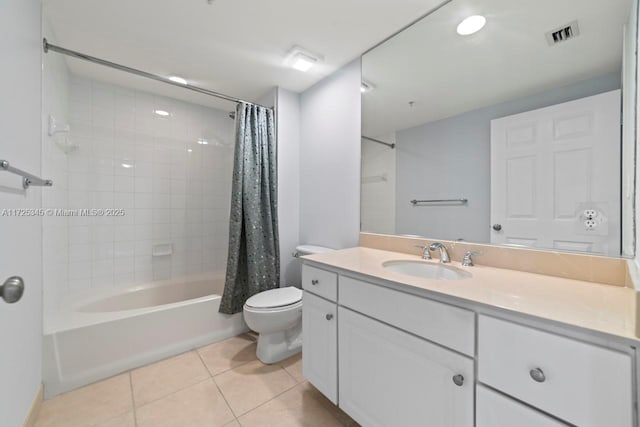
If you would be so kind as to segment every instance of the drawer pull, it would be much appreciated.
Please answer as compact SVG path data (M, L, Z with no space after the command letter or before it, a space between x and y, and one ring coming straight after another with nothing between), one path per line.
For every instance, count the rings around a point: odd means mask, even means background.
M318 285L319 281L317 279L313 279L311 282L311 284L315 286L316 285Z
M326 314L325 318L329 321L333 319L334 315L333 317L333 314Z
M464 376L459 374L452 377L453 381L456 386L462 386L464 382Z
M546 379L544 372L539 368L535 368L535 369L530 370L530 375L533 380L540 383L544 382Z

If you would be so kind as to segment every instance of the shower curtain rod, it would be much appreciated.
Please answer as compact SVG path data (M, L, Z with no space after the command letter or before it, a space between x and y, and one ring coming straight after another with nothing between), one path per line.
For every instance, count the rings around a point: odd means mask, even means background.
M370 141L387 146L393 149L395 148L395 144L386 142L373 138L364 135L360 135L362 139Z
M45 53L51 51L101 65L147 78L207 95L237 103L242 103L272 109L274 107L269 107L217 92L191 85L175 82L166 77L150 73L112 62L71 50L49 43L46 38L43 38L43 49Z

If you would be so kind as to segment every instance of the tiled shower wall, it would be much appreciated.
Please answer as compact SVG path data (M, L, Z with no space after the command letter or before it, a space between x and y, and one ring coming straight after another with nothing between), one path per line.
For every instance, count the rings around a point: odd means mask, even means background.
M123 216L85 216L45 217L43 221L45 241L45 312L53 310L58 299L70 293L98 288L128 285L195 275L223 273L226 265L233 151L234 122L227 116L229 112L73 76L64 65L46 63L45 68L45 99L43 117L46 122L49 114L70 124L72 132L51 138L46 133L43 137L43 174L54 179L54 186L43 194L43 207L66 209L123 209ZM66 155L55 143L66 139L78 148ZM154 110L165 110L171 114L164 118L155 114Z
M69 109L72 140L80 147L68 155L68 205L70 209L95 208L124 210L124 216L69 217L69 290L91 287L119 286L198 274L224 271L226 263L233 149L234 124L227 112L85 79L71 78ZM170 112L168 117L157 116L155 109ZM159 252L172 254L154 256L154 247Z

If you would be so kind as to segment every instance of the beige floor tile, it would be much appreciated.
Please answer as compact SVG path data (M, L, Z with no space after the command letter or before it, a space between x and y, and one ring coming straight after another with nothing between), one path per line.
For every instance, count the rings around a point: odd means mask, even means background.
M198 349L198 351L210 373L216 375L249 362L257 360L256 353L256 339L245 334Z
M258 361L254 361L221 374L214 378L234 413L238 416L266 402L281 393L293 387L296 383L284 369L278 365L265 365Z
M315 427L333 426L338 427L342 426L339 420L332 415L330 411L321 404L316 397L313 391L301 384L294 388L280 395L274 399L240 417L239 420L243 427L269 427L274 426L276 422L279 427L292 427L296 426Z
M136 409L137 427L211 427L222 426L234 420L234 416L212 379L209 379Z
M293 356L280 363L283 368L298 382L302 382L305 381L302 371L302 353Z
M95 427L135 427L135 422L133 412L129 412L116 417L102 423L96 425Z
M36 427L68 427L97 425L132 410L132 406L130 382L128 374L123 374L52 398L43 402L39 417L36 423Z
M312 385L306 381L299 386L304 388L309 395L313 397L326 409L336 418L339 420L342 425L350 427L356 427L360 425L347 414L334 404Z
M207 379L210 375L197 354L193 351L141 368L137 369L131 372L135 405L138 407L168 395L179 390Z
M240 423L236 420L235 420L230 423L224 425L223 427L241 427Z

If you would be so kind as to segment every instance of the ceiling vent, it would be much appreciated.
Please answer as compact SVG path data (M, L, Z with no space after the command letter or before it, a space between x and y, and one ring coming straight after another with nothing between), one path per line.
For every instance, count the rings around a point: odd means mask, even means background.
M577 20L566 25L553 30L547 33L546 36L548 42L550 46L552 46L577 37L579 36L580 32Z

